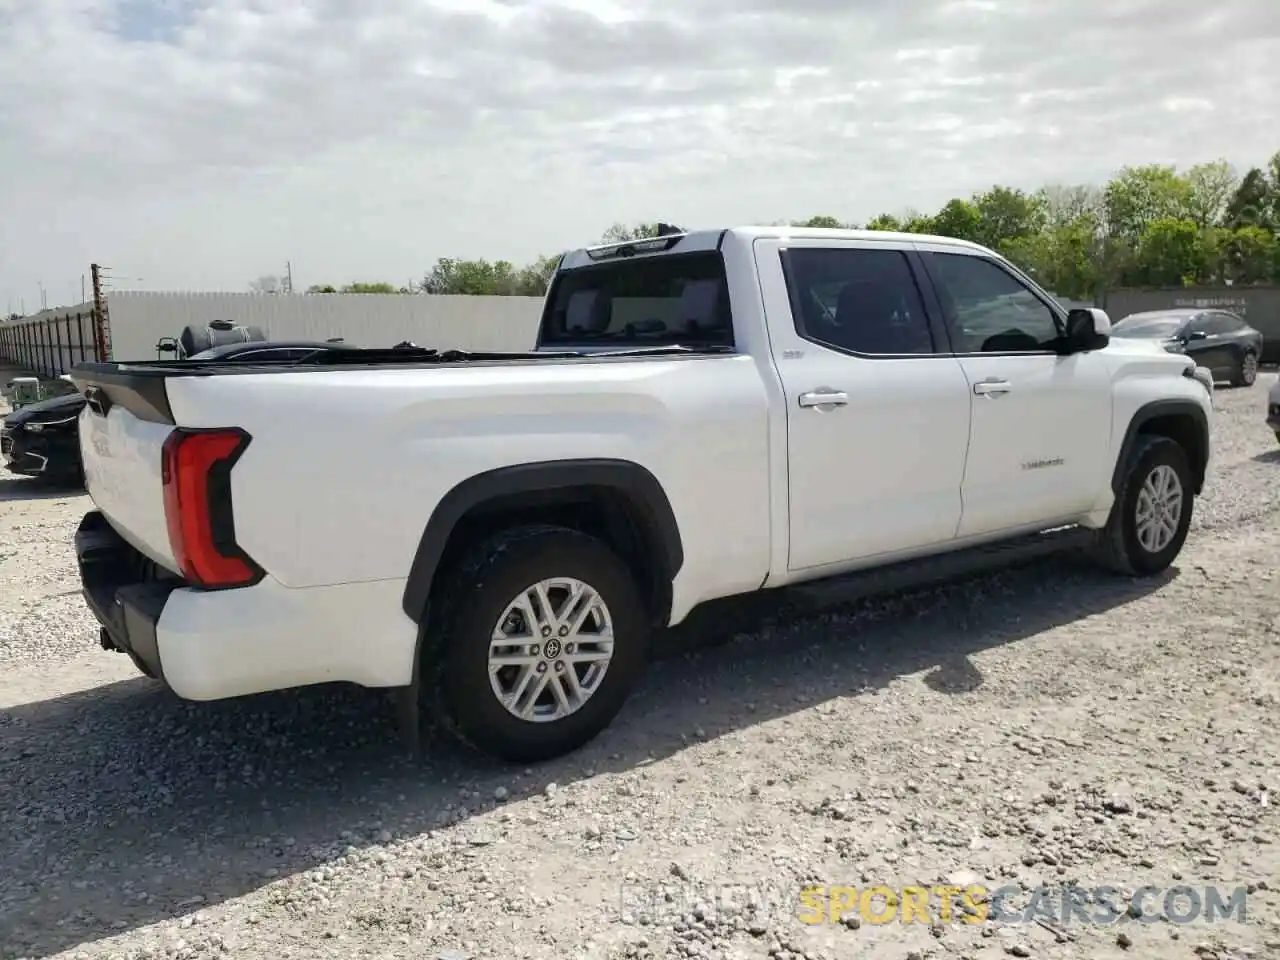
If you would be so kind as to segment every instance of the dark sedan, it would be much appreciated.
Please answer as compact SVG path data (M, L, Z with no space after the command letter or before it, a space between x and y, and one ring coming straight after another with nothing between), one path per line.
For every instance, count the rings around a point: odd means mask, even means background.
M83 475L79 443L78 420L85 403L83 395L75 392L25 406L6 417L0 430L0 458L11 473L44 479L60 485L83 486ZM210 360L255 362L265 360L278 362L301 361L319 352L358 349L352 345L334 341L324 342L297 341L293 342L239 342L212 348L187 358L183 363Z
M1256 380L1259 360L1263 349L1263 335L1238 316L1227 311L1199 309L1171 309L1130 314L1113 325L1112 336L1127 339L1145 339L1160 343L1167 351L1187 354L1199 365L1209 369L1216 380L1227 380L1236 386L1251 386Z

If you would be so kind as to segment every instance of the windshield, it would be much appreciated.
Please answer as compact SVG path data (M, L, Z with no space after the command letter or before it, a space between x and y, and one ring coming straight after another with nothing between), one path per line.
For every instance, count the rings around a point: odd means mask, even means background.
M606 344L611 347L643 346L678 343L689 346L732 346L733 332L721 253L701 252L628 259L624 258L562 272L555 278L539 335L539 346Z
M1146 318L1131 317L1121 320L1113 328L1113 336L1125 338L1166 339L1174 336L1186 323L1186 317L1168 317Z

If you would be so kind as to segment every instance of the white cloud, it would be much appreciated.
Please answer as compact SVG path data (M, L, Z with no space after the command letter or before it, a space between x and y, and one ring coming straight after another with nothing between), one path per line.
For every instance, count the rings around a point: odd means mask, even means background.
M32 308L42 281L54 302L77 298L80 275L93 258L150 288L237 288L292 259L298 283L419 277L439 255L523 258L592 240L614 220L661 219L702 226L828 213L855 220L908 207L923 209L996 182L1032 187L1047 181L1099 181L1123 163L1261 162L1279 146L1274 64L1280 61L1280 8L1253 0L1225 0L1210 9L1190 0L914 0L909 5L867 0L608 0L0 0L0 305L23 296Z

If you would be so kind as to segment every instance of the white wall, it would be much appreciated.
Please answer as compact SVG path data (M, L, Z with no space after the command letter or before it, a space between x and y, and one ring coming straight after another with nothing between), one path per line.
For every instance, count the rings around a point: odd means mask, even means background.
M542 298L525 297L352 294L301 294L114 292L106 294L110 320L111 360L156 360L156 344L161 338L178 336L186 325L204 326L217 319L261 328L270 340L323 340L338 336L360 346L390 346L407 339L427 348L504 351L526 350L533 348L542 309ZM92 303L77 306L48 310L10 323L0 322L0 358L20 362L50 377L94 356Z
M156 342L164 337L177 337L187 324L203 326L216 319L248 326L259 326L271 340L301 339L318 340L341 336L351 343L366 346L390 346L407 339L427 348L508 351L532 349L542 309L541 298L378 294L297 294L114 292L107 294L113 360L156 359Z

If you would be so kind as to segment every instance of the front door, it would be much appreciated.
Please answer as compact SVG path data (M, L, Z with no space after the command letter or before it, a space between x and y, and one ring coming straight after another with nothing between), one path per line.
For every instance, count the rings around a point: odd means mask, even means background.
M855 564L866 559L952 541L961 513L960 491L969 434L968 385L957 358L943 354L941 325L926 313L912 266L913 254L882 241L758 240L756 246L771 347L787 403L789 483L789 570L800 571Z
M1055 350L1055 342L1065 328L1062 312L998 261L983 254L921 244L921 252L939 295L971 396L970 442L963 484L963 516L958 530L961 537L980 536L1069 520L1089 510L1110 481L1109 458L1112 422L1112 389L1106 361L1095 351L1062 357Z

